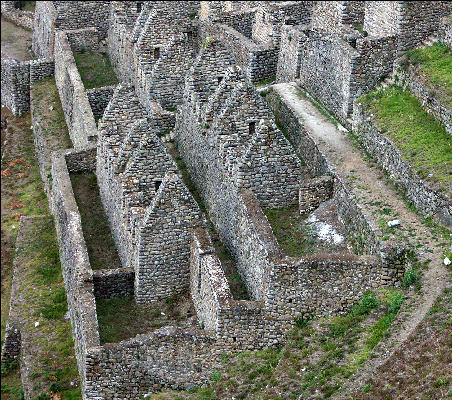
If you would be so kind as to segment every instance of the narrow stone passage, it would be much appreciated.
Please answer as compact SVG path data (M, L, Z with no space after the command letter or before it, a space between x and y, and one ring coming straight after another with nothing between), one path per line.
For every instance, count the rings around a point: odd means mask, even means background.
M374 351L378 357L369 358L351 379L355 384L360 381L379 365L383 364L389 357L408 337L422 320L444 288L451 284L442 262L444 248L447 244L434 229L427 226L421 217L409 209L402 197L387 180L380 169L368 162L363 154L355 146L352 139L343 127L337 127L312 104L293 83L280 83L272 87L296 115L327 159L330 165L344 182L352 193L370 222L378 232L381 240L403 241L407 245L415 249L421 262L430 261L423 274L421 291L411 297L391 328L389 337L381 341ZM396 228L387 228L387 221L399 218L401 225ZM348 398L344 391L338 398Z

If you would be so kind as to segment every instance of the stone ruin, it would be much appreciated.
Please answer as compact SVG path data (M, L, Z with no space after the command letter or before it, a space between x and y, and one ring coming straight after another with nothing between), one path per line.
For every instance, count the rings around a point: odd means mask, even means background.
M62 266L84 399L135 398L165 388L182 389L205 383L225 352L260 349L284 343L297 318L344 312L369 289L396 283L404 273L406 255L403 249L384 247L349 191L301 126L283 132L277 127L271 110L254 85L265 80L296 81L323 102L344 124L348 124L356 97L373 89L380 79L391 73L396 57L439 30L440 18L452 10L448 2L359 2L269 1L247 2L216 1L158 2L74 2L38 1L34 18L33 49L47 67L54 73L74 149L53 153L51 183L46 187L56 223ZM128 295L141 305L189 291L200 327L192 330L169 326L117 343L100 344L95 299ZM308 215L333 202L344 231L353 239L361 238L363 250L359 255L334 251L295 258L287 256L278 244L263 210L297 205L301 214ZM93 170L97 177L101 198L121 261L117 269L92 271L68 173ZM85 90L72 53L81 49L108 51L120 82L117 86ZM251 300L235 299L209 233L208 219L233 258ZM35 70L30 62L19 89L8 82L18 82L15 67L2 68L2 102L25 111L27 98L16 101L17 92L26 92ZM184 182L182 172L165 144L174 141L200 198L201 205ZM19 333L11 326L5 339L5 356L16 357ZM3 87L9 86L9 99L4 101Z

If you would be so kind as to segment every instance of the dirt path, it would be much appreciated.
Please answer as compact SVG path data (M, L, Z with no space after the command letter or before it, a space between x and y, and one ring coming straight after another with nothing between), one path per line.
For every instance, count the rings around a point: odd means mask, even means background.
M447 244L434 229L427 227L422 218L408 208L404 200L386 180L381 170L367 162L362 154L355 146L353 141L344 129L338 128L327 118L291 84L283 83L272 87L295 112L331 165L353 193L371 224L377 229L383 240L401 241L416 249L421 262L429 260L428 266L424 272L422 282L422 290L411 297L391 328L390 336L382 341L374 350L373 354L351 379L355 385L360 385L365 376L390 357L408 337L422 320L444 288L451 284L447 276L447 272L442 263L443 253ZM401 223L400 227L387 229L387 221L398 218ZM342 394L337 398L347 398L348 390ZM347 385L350 389L353 385Z
M32 59L32 53L27 49L31 49L32 39L32 32L24 29L6 20L2 16L1 21L1 58L12 58L19 61L26 61Z

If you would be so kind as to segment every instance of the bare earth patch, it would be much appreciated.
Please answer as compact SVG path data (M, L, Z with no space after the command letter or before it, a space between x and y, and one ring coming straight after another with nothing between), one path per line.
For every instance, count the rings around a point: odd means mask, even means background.
M26 30L6 20L2 16L1 21L1 54L2 58L12 58L19 61L26 61L32 59L33 55L31 51L32 37L32 32Z

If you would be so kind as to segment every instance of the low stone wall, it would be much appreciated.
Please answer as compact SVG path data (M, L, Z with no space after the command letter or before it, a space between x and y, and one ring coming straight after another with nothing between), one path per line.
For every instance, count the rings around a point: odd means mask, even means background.
M270 291L266 307L276 315L293 315L297 316L308 315L322 316L345 312L362 297L366 290L373 290L379 287L397 282L403 275L404 269L384 268L379 257L333 254L323 255L305 256L299 259L287 258L274 266L274 272L271 276ZM285 299L285 302L278 302L278 299Z
M19 329L13 326L8 322L6 326L5 331L1 353L1 367L8 365L9 363L18 361L19 359L21 348L21 334Z
M408 65L407 69L398 72L400 82L404 89L408 89L414 97L418 99L426 111L430 113L441 123L446 126L446 131L452 136L452 109L446 106L446 102L444 99L444 95L437 89L419 69L412 65Z
M85 172L92 172L96 170L96 154L97 150L96 146L94 146L81 149L70 149L65 151L64 155L67 168L70 173Z
M434 188L427 182L418 177L408 162L404 161L402 155L390 139L384 136L378 129L372 117L364 108L361 104L357 103L354 110L353 119L353 130L358 139L369 154L376 159L382 168L387 171L391 179L405 191L406 196L420 211L425 216L433 216L448 227L452 227L452 200L445 194L440 192Z
M14 60L1 58L1 103L7 107L15 115L20 115L29 110L30 105L29 76L29 64L26 62L19 62Z
M312 179L305 181L300 184L299 195L299 210L300 214L304 214L309 213L313 211L318 208L321 203L328 200L332 197L333 191L333 180L331 176L321 176L321 177Z
M97 129L94 118L86 92L76 65L68 38L71 32L58 31L55 35L55 77L66 121L71 139L75 148L82 148L97 141Z
M33 30L34 15L33 12L21 10L22 9L15 8L15 1L1 1L1 11L2 17L12 22L17 25L22 27L28 30Z
M55 70L55 64L53 60L44 58L44 59L33 60L29 61L30 75L30 83L32 83L44 79L48 77L54 76Z
M114 90L116 86L114 85L112 86L108 86L86 90L87 97L93 113L94 117L98 119L102 117L105 110L107 106L113 95Z
M66 31L68 41L73 52L82 51L91 51L98 50L100 45L100 41L98 29L94 27L89 27L91 28L86 28L70 30Z
M214 346L215 338L202 330L189 332L176 327L164 327L149 334L139 335L132 339L115 344L107 344L101 347L90 348L86 357L86 384L84 388L85 398L96 399L104 399L117 398L135 400L150 392L155 392L167 388L178 390L188 389L206 384L210 378L212 370L219 368L221 351Z
M123 268L117 268L119 269L103 270L99 270L93 271L94 294L97 299L102 298L123 297L133 297L134 293L134 287L135 273L133 269Z
M9 108L14 115L21 115L30 109L30 89L29 85L34 82L54 75L54 62L49 59L42 59L27 61L18 61L11 59L7 59L1 58L1 101L5 106Z

